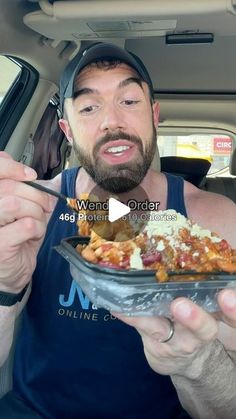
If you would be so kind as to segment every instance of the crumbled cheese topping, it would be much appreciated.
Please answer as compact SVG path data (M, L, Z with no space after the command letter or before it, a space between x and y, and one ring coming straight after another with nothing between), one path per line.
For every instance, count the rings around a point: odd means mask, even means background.
M130 268L137 269L143 269L143 264L141 256L141 249L138 247L136 247L133 252L133 253L130 257Z
M156 248L157 251L162 251L166 248L165 247L163 240L160 240L157 245Z
M191 250L191 247L187 246L185 243L181 243L180 245L180 249L183 251L186 251Z
M200 225L194 224L192 226L191 233L190 233L192 236L196 236L200 238L207 237L213 242L219 242L222 240L219 237L213 236L210 230L204 229L199 226Z
M213 242L217 243L221 241L221 238L215 236L207 229L202 228L198 224L194 223L181 214L176 212L175 210L170 209L163 211L152 211L150 214L150 219L147 224L144 230L149 238L155 235L165 236L169 240L171 240L171 245L175 246L178 237L180 229L187 229L192 236L196 236L200 238L207 237ZM187 245L185 249L181 247L181 250L189 250ZM184 244L181 245L184 246Z
M169 236L174 235L178 235L179 229L184 228L189 228L189 224L187 219L183 216L174 210L161 211L155 212L154 211L150 213L150 219L145 227L144 231L146 231L149 238L150 238L154 235ZM170 221L167 220L170 219Z
M212 235L211 237L211 241L215 243L219 243L222 239L219 237Z

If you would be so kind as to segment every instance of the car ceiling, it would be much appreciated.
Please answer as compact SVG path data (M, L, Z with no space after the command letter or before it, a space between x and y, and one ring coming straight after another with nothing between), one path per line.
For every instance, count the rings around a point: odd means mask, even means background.
M167 130L176 127L184 130L190 127L219 130L227 130L235 135L236 81L236 56L235 52L236 40L236 0L181 0L79 0L75 1L61 0L0 0L0 53L20 57L37 69L43 84L51 85L54 92L63 68L79 49L95 41L110 41L127 48L141 57L148 69L152 78L157 97L161 106L159 133L161 129ZM208 44L167 45L165 41L165 34L181 34L212 33L215 42ZM41 105L44 100L38 96L38 100ZM92 27L95 35L90 34ZM44 88L40 94L45 94Z
M235 52L236 42L236 8L234 0L212 0L208 2L204 0L187 0L183 1L169 0L108 0L81 0L73 1L1 0L0 8L1 14L1 22L0 53L20 56L38 68L42 77L56 82L65 64L82 45L95 40L110 40L120 45L124 45L143 59L152 77L155 90L162 92L236 92L236 56ZM165 45L165 33L169 34L186 33L213 33L215 42L207 44ZM135 25L135 30L130 26L130 22ZM150 27L159 28L150 31ZM115 29L111 34L112 24ZM125 40L121 32L125 34ZM93 30L91 35L91 26Z

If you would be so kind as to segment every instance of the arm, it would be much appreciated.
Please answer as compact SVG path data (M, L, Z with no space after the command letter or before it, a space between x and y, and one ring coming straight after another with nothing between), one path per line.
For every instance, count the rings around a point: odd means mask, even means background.
M16 317L16 305L9 307L0 307L0 336L2 337L1 341L0 358L0 367L3 365L7 358L12 344L14 328L14 325Z
M201 366L197 360L194 374L188 377L181 375L172 375L172 381L176 388L180 401L187 411L191 414L193 418L215 419L234 418L236 409L235 394L234 390L236 386L236 293L226 290L221 292L218 298L219 304L223 310L214 315L218 322L218 330L217 339L207 347L208 355Z
M30 282L36 263L37 254L43 240L45 234L48 216L52 210L48 194L42 193L27 185L22 182L24 180L33 180L37 176L35 172L25 172L25 167L12 159L5 153L0 151L0 291L16 294L20 293L25 286ZM12 343L15 319L25 304L30 292L29 288L22 301L10 307L0 306L0 365L2 365L6 359Z
M225 350L223 346L218 340L208 345L204 359L201 365L201 359L198 359L195 366L195 372L191 374L187 377L183 375L172 375L171 379L177 391L180 402L188 413L195 419L217 419L234 418L236 409L235 393L236 383L236 366L235 362Z
M4 306L0 306L0 336L5 337L1 339L0 360L0 367L3 365L7 358L11 348L13 340L14 329L15 321L16 319L23 309L29 297L31 289L29 287L23 298L21 302L12 306L8 307Z

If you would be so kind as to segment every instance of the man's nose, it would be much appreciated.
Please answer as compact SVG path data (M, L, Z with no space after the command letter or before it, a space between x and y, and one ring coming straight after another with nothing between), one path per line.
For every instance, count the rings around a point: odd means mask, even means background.
M119 129L125 128L125 121L123 113L114 105L109 105L104 112L100 127L101 131L106 131L108 130L113 131Z

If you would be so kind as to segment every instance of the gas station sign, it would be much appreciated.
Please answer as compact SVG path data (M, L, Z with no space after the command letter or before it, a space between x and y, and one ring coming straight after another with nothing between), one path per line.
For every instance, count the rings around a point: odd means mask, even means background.
M214 137L213 140L213 152L216 153L223 154L227 154L231 153L232 149L232 139L229 137L222 137L218 136L220 137Z

